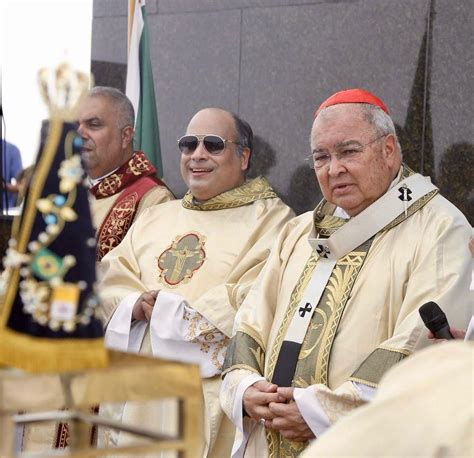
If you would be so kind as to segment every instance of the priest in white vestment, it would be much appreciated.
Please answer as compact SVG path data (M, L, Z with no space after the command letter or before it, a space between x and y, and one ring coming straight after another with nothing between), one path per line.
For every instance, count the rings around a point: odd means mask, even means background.
M221 368L227 344L232 332L235 314L269 255L271 246L283 225L294 216L292 210L281 201L263 176L246 181L252 145L252 131L249 125L235 115L220 109L204 109L192 118L185 135L177 141L181 154L181 172L189 190L182 200L169 202L146 210L133 225L120 245L103 258L104 277L100 287L106 332L106 343L111 348L154 355L158 357L200 363L205 403L205 456L229 456L234 436L234 427L221 411L218 398ZM173 401L139 407L130 403L118 409L101 406L101 414L109 414L126 422L136 422L149 428L157 428L164 422L172 426L162 432L175 433L173 426L176 409ZM123 445L133 440L125 434L102 431L98 436L102 445Z
M311 162L324 197L313 213L306 213L289 222L282 231L264 268L237 314L234 333L228 348L221 391L221 405L238 429L232 455L261 458L298 456L305 448L309 440L319 437L342 416L371 399L383 374L400 361L427 344L427 334L418 312L419 307L429 301L437 302L446 313L452 326L465 328L469 320L472 301L469 291L471 261L468 244L472 230L463 214L440 195L429 179L415 173L403 164L401 152L393 123L383 102L368 91L353 89L333 94L316 112L311 134Z

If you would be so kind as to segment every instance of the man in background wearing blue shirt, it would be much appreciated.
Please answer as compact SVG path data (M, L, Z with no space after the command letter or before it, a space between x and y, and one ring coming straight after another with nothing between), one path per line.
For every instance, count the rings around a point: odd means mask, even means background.
M17 183L12 181L22 169L22 163L20 151L16 146L3 139L2 140L3 173L2 182L4 189L6 189L6 201L3 202L3 206L7 208L15 207L18 195L18 187Z

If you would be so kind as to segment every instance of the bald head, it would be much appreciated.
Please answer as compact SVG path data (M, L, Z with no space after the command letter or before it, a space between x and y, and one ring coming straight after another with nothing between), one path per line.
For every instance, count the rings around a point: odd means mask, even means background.
M223 138L237 142L237 134L235 125L232 114L225 110L218 108L206 108L196 113L191 119L188 125L186 132L196 134L197 130L201 131L204 129L212 129L212 133L220 136ZM206 132L210 133L211 131Z
M197 200L207 200L222 193L239 186L245 181L245 173L248 168L250 153L249 142L251 145L252 131L245 121L239 120L240 125L248 126L248 133L244 142L240 139L236 115L219 108L206 108L195 114L189 123L186 131L187 135L196 136L199 141L196 148L192 150L188 149L181 154L181 173L191 192ZM225 141L224 149L215 153L206 149L203 139L206 135L212 135L220 137Z

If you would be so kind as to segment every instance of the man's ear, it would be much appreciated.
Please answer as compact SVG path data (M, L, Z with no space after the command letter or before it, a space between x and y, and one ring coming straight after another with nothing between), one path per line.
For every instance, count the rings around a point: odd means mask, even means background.
M122 148L125 149L130 145L133 141L134 130L132 126L128 125L129 126L125 126L122 130ZM132 147L133 149L133 144Z
M392 161L397 157L397 142L396 137L392 134L388 134L385 138L384 140L383 153L384 156L387 160Z
M240 154L241 164L241 170L244 171L248 169L250 157L251 155L251 150L247 147L245 147Z

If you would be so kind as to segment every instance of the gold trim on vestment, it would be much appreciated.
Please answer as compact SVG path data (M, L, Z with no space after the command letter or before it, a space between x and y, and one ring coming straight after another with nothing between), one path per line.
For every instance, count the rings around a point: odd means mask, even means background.
M303 388L316 384L328 385L328 373L330 354L339 323L355 282L374 238L372 237L355 250L338 260L334 268L311 320L301 347L293 379L292 386ZM306 444L287 439L277 433L273 433L266 436L269 441L269 457L279 457L294 456L294 452L301 453ZM272 362L277 360L283 340L281 336L285 336L290 322L300 301L304 288L302 288L299 295L292 295L285 317L286 326L284 330L275 341L272 351L271 361L268 368L272 378L276 363Z
M309 442L297 442L289 440L283 438L280 434L273 430L267 429L266 432L266 436L268 447L268 458L275 458L277 457L282 458L291 458L299 456L304 450L307 446Z
M336 206L323 199L316 207L313 213L313 222L318 235L320 238L329 237L337 230L339 229L346 220L339 217L333 216Z
M374 350L362 363L349 379L351 381L362 383L373 387L377 387L379 382L382 377L388 370L407 356L409 355L409 352L396 349L388 349L379 347Z
M349 298L354 284L364 262L373 239L370 239L355 251L349 253L338 261L332 272L320 301L313 315L300 351L299 359L295 373L293 386L307 386L318 383L328 384L328 377L329 357L335 335L346 304ZM313 359L316 354L316 366Z
M257 341L244 332L238 331L231 339L228 346L222 370L222 375L232 370L245 366L248 370L252 370L262 374L264 373L265 357L265 350L259 345Z
M393 220L393 221L383 228L381 232L387 231L393 228L402 222L416 212L425 205L434 197L438 194L439 190L435 189L435 190L431 191L418 199L416 202L407 209L407 216L403 213Z
M232 370L241 369L249 371L255 373L260 376L262 375L260 371L257 369L248 365L244 364L237 364L225 370L221 373L221 378L225 378L223 377Z
M139 202L139 196L137 192L134 192L121 200L118 206L116 200L97 233L97 237L98 241L97 252L98 261L121 242L130 227L135 216L135 212Z
M377 348L383 349L388 351L401 353L406 356L408 356L412 353L410 351L402 349L392 347L384 346L380 346Z
M187 209L204 211L215 210L219 210L231 208L235 208L249 204L261 199L277 198L278 196L273 190L265 177L261 176L254 179L247 181L242 185L238 187L225 192L203 202L197 202L189 190L182 199L182 206Z
M268 378L271 379L273 375L274 370L281 345L296 307L298 304L300 299L310 280L319 258L316 253L312 252L294 289L290 298L290 303L279 329L269 358L268 367ZM293 314L289 312L290 308L293 312Z

